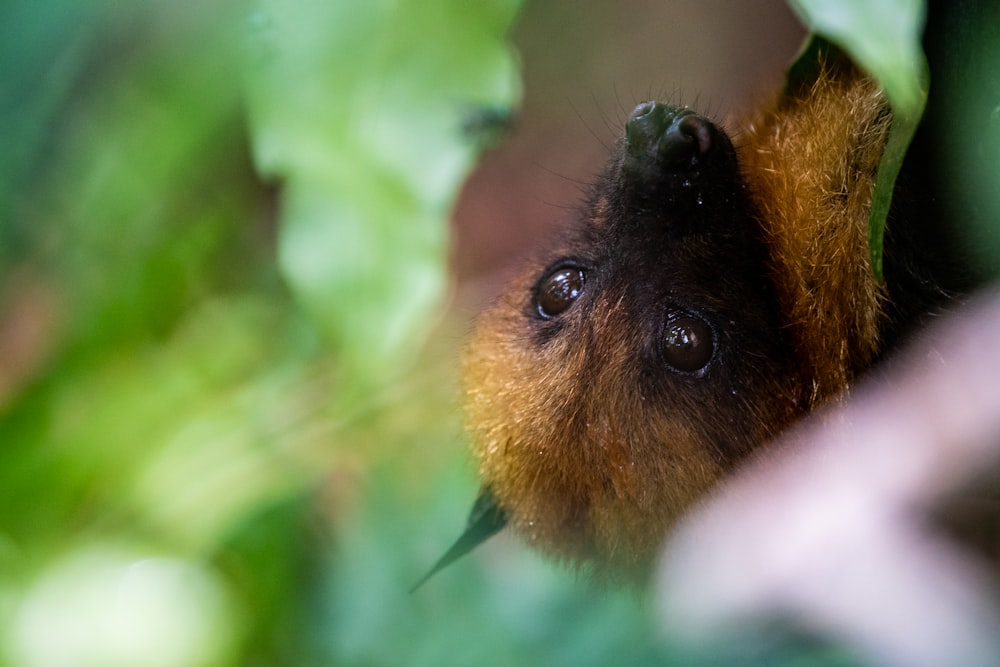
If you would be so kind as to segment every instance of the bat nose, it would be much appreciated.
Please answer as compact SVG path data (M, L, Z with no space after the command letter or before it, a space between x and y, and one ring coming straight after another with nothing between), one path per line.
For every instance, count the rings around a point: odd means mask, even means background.
M626 150L630 159L651 160L663 166L676 165L695 157L706 154L712 149L714 141L714 127L710 121L685 108L648 101L640 104L632 111L626 123Z

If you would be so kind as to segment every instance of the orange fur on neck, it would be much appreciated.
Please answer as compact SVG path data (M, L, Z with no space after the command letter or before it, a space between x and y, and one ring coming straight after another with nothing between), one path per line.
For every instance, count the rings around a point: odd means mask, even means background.
M777 295L791 335L810 407L843 392L854 377L871 364L878 350L884 291L871 270L868 248L868 222L875 177L891 122L882 93L869 79L855 73L844 78L824 69L811 87L803 93L785 98L776 111L769 112L748 127L741 148L741 160L747 183L760 216Z

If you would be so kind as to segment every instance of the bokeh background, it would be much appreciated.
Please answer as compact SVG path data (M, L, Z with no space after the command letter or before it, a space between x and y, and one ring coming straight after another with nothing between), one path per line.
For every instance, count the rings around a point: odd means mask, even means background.
M685 655L663 641L649 602L640 592L600 589L502 534L410 595L408 590L460 532L477 489L476 470L463 441L457 366L462 342L476 311L498 291L507 270L577 204L634 104L652 96L690 104L725 120L773 95L805 32L781 0L587 2L335 1L89 2L13 0L0 9L0 662L20 667L147 665L602 665L681 661Z

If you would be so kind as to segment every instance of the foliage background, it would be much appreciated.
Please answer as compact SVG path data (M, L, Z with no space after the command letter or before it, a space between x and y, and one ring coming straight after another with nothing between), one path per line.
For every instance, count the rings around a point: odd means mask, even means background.
M632 592L600 590L500 537L411 596L407 589L455 537L476 489L475 472L462 445L455 363L467 317L496 287L502 267L578 197L575 180L589 178L631 103L653 96L692 97L673 83L728 93L696 104L724 115L778 80L802 33L778 2L731 3L641 3L626 21L607 4L582 13L556 1L526 7L519 31L528 95L511 144L490 154L456 203L459 188L494 131L521 102L520 60L506 40L521 7L519 0L350 1L90 2L13 0L0 8L0 415L0 663L22 667L70 665L637 664L694 659L662 640L647 600ZM768 52L745 25L750 15L777 13L785 37ZM719 40L683 41L696 21L722 17ZM755 43L754 70L728 70ZM564 45L562 59L535 64L554 42ZM454 206L462 225L450 233L446 221ZM600 84L579 85L583 69Z

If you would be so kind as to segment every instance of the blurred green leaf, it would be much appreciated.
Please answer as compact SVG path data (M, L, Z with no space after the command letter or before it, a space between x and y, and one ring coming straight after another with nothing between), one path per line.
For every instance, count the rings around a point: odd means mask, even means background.
M517 103L519 86L515 65L503 36L520 3L516 0L465 3L459 0L320 2L309 0L286 2L262 0L250 18L250 104L256 161L262 172L284 183L279 246L281 268L293 290L360 377L375 377L408 361L433 321L444 293L445 220L457 188L473 163L478 147L460 132L464 113L480 107L508 107Z
M0 648L0 664L66 665L41 639L82 628L63 644L79 658L109 664L150 653L165 640L177 651L159 653L163 664L303 664L326 631L310 614L325 557L340 558L340 520L361 511L353 477L378 464L394 469L392 482L425 504L432 499L434 466L457 453L453 369L437 364L415 374L395 367L417 357L443 298L448 209L480 146L462 134L469 109L510 107L520 84L504 37L519 3L246 3L236 0L198 5L155 0L126 4L96 2L7 3L0 10L0 70L9 73L0 87L0 301L0 365L0 623L12 633ZM122 609L102 607L107 592L152 557L201 580L189 597L154 582ZM108 635L100 620L153 610L131 639ZM389 560L416 568L423 565L407 548L388 548ZM406 443L423 430L421 456L407 457ZM198 632L188 632L189 603L201 608ZM384 505L375 522L396 522ZM427 518L414 507L414 526Z
M124 667L141 664L171 667L218 663L230 649L234 629L228 621L227 599L219 581L197 563L174 558L156 557L118 545L89 546L58 561L31 587L13 622L3 627L4 641L19 667L52 667L63 664L79 667Z
M1000 274L1000 3L983 1L959 4L958 11L945 11L945 5L932 5L929 52L934 59L933 95L928 112L928 123L933 130L934 156L940 161L942 213L957 224L969 238L968 256L977 269L995 280Z

